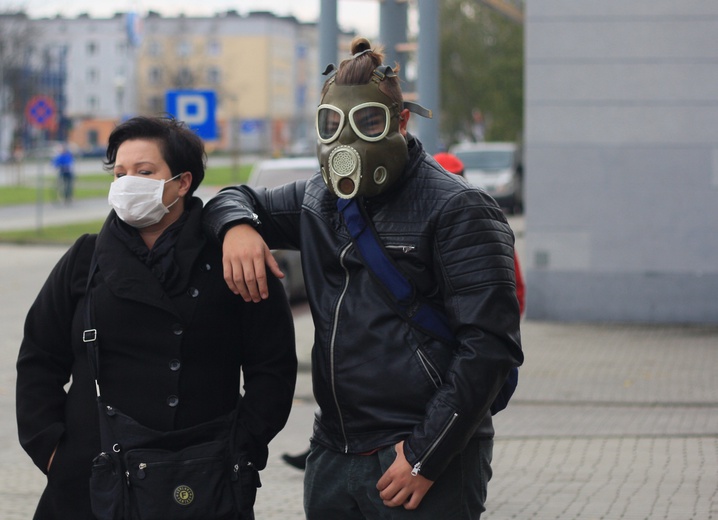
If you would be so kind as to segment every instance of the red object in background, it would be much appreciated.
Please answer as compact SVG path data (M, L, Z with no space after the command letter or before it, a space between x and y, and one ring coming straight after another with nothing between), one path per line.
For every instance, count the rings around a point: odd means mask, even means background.
M452 154L444 152L440 152L434 155L434 159L447 171L454 174L463 175L464 169L464 165L462 161L456 156Z
M459 158L452 154L444 152L440 152L434 155L434 159L447 171L451 173L463 176L464 170L463 162ZM525 308L525 286L517 254L514 252L515 275L516 281L516 293L521 316L523 316Z
M514 257L515 268L516 286L516 292L519 305L520 311L521 316L523 316L525 308L525 286L517 254L515 252Z

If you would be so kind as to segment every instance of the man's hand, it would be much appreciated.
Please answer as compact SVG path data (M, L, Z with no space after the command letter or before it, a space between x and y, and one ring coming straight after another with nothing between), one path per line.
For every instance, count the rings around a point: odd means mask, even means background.
M411 476L412 467L406 460L403 450L403 440L395 446L397 456L394 462L379 480L377 486L381 498L387 507L395 507L402 506L408 510L416 509L434 482L419 475Z
M265 264L276 277L283 278L284 276L270 250L258 232L250 224L240 224L231 228L226 232L223 243L223 268L224 278L230 290L235 294L241 295L246 302L258 302L268 297L268 288Z

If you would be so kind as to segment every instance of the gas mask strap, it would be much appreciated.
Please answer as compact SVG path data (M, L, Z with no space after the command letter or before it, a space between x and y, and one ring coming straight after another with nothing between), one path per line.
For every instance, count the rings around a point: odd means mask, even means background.
M381 82L386 78L397 77L397 75L391 67L387 65L382 64L375 68L373 72L373 76L372 79L377 82Z
M433 115L431 110L425 108L417 103L409 101L403 101L403 107L411 112L423 117L431 119Z

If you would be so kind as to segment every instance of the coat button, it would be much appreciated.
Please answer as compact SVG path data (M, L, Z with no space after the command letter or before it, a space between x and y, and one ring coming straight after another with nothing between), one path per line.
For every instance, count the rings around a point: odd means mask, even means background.
M173 395L172 395L167 398L167 402L168 406L172 407L176 407L178 405L179 401L178 397Z
M171 371L177 371L179 370L181 366L181 362L179 360L175 359L174 359L169 362L169 367Z
M199 295L199 291L198 289L194 287L190 287L187 292L190 297L195 298Z
M182 335L183 331L183 329L181 325L179 324L174 324L172 328L172 332L177 336Z
M201 270L207 272L208 272L211 270L211 266L209 263L205 263L207 264L202 265Z

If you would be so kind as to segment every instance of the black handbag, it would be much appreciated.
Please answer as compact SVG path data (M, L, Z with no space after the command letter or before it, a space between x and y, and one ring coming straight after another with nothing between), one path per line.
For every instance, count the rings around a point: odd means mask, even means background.
M251 462L235 448L237 408L229 414L190 428L165 432L151 430L102 400L99 382L99 351L97 330L92 327L93 315L90 282L97 268L96 260L93 254L87 285L83 342L87 343L90 366L95 380L100 428L101 452L93 459L90 483L91 509L97 520L254 520L253 509L257 488L261 486L258 472Z

